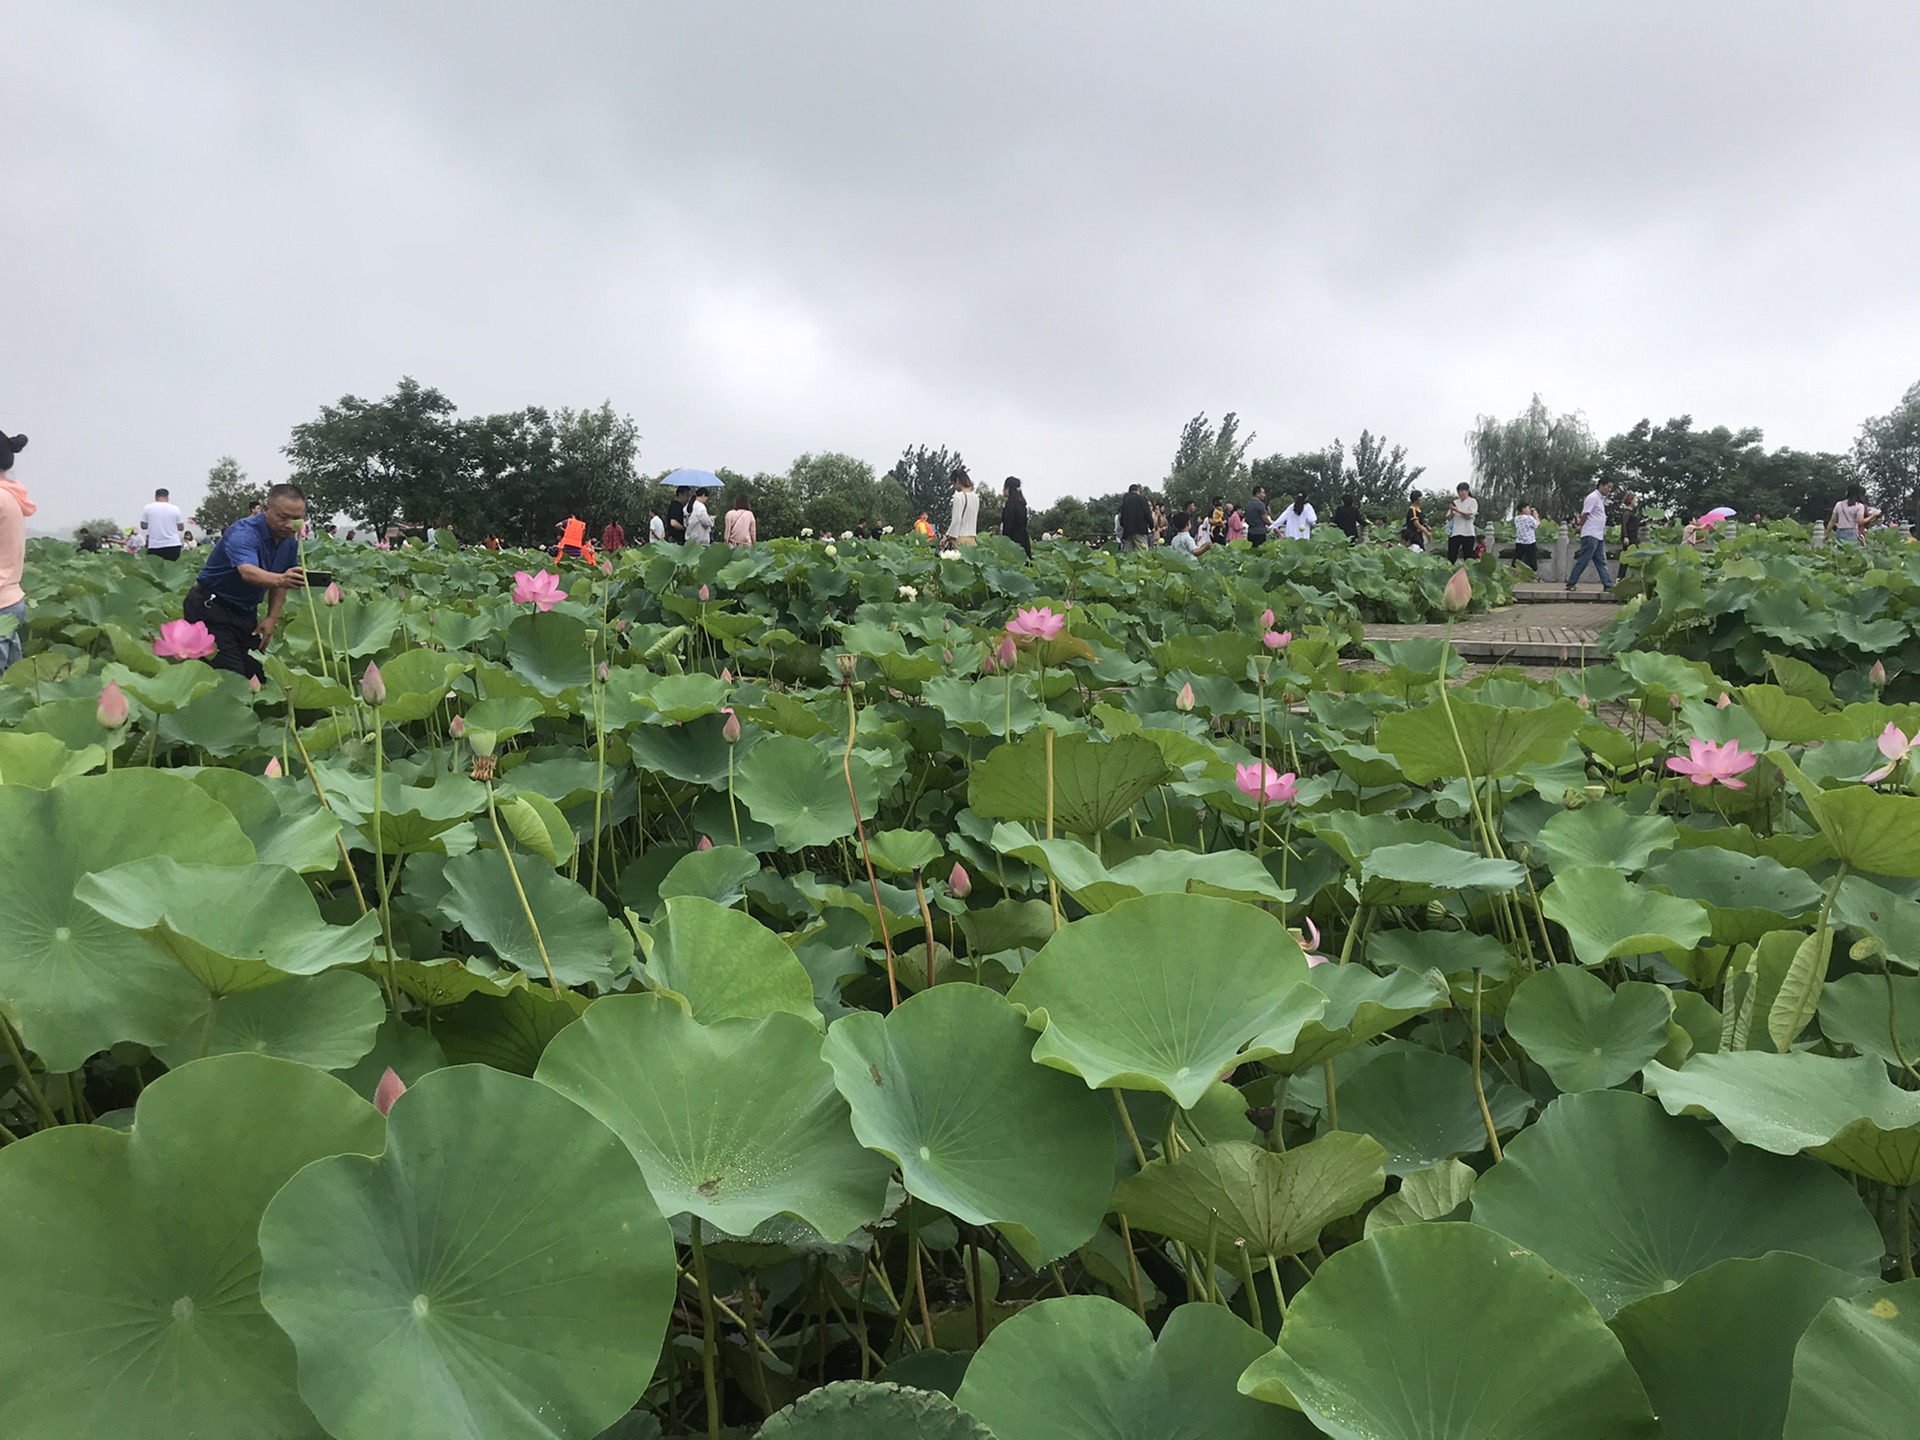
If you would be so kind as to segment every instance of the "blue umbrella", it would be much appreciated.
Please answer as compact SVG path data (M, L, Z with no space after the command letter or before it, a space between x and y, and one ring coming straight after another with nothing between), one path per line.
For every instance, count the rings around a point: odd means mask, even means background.
M721 489L721 483L712 472L689 468L680 468L669 473L660 483L669 489L685 486L691 489Z

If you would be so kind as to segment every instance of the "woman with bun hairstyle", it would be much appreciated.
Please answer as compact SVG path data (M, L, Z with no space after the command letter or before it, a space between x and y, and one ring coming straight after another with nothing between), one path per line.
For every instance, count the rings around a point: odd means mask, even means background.
M1032 560L1032 546L1029 530L1029 508L1022 489L1022 483L1017 477L1009 476L1004 480L1001 533L1021 546L1028 558Z
M10 436L0 430L0 616L12 616L17 623L10 633L0 637L0 674L22 657L25 636L27 607L22 586L26 518L34 514L37 508L23 485L9 475L16 455L29 443L26 434Z
M971 477L963 467L952 472L953 501L951 512L945 531L945 540L950 546L976 546L980 502Z

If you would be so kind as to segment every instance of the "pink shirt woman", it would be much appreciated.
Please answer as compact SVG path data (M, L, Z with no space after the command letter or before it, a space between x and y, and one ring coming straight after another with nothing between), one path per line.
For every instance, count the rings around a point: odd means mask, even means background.
M754 545L757 540L757 521L753 513L743 500L738 502L724 515L723 534L724 543L730 547L744 547Z
M1229 543L1246 539L1247 526L1244 514L1238 507L1234 507L1228 514L1226 522L1226 536Z

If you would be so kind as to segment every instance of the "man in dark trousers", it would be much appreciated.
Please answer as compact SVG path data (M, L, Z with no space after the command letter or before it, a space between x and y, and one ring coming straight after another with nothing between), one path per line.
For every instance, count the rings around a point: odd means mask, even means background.
M264 650L278 622L288 590L306 585L304 572L298 565L298 534L307 514L303 492L293 484L276 484L268 490L262 513L250 515L225 528L184 602L184 619L203 623L212 634L217 647L212 666L251 678L264 677L254 646ZM270 596L265 620L258 619L258 606L263 596Z
M666 541L676 544L684 544L687 540L686 515L691 494L690 487L682 485L677 487L665 513Z
M1152 527L1152 514L1138 482L1131 484L1120 505L1119 517L1123 550L1148 549Z
M1247 528L1247 538L1252 546L1257 547L1263 544L1268 537L1271 524L1271 518L1264 485L1256 485L1245 508L1244 515Z

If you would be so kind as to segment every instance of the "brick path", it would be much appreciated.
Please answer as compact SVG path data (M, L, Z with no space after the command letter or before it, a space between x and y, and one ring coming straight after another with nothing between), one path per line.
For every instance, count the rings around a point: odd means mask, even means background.
M1522 603L1458 622L1453 631L1454 648L1464 659L1501 662L1594 662L1610 658L1597 645L1598 634L1612 617L1613 603L1595 588L1590 596L1582 592L1568 598L1561 586L1529 586ZM1445 636L1445 623L1413 625L1368 625L1364 634L1369 641Z

